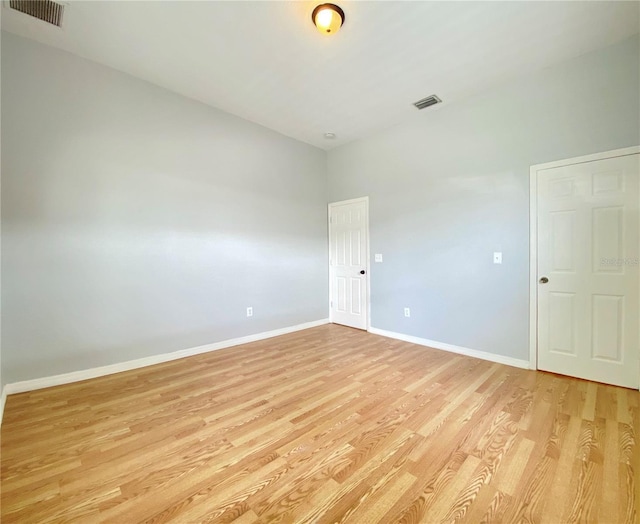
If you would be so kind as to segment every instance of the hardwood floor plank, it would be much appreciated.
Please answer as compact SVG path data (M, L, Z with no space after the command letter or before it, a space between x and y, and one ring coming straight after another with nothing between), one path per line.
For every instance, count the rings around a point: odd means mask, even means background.
M620 423L618 427L619 441L620 479L620 485L619 489L620 499L620 512L623 516L620 522L631 523L636 523L638 516L638 490L640 482L638 480L638 473L640 466L640 458L638 453L637 426Z
M439 522L446 520L445 516L456 512L461 509L455 506L457 501L457 497L464 489L468 481L473 475L481 463L480 459L472 456L467 456L451 478L446 484L439 495L426 509L422 516L420 522L426 523Z
M336 484L338 488L324 505L316 511L310 512L309 518L319 522L341 522L347 520L357 507L373 493L382 478L388 478L389 473L395 474L408 463L408 457L411 450L422 438L414 433L405 432L398 435L399 438L392 437L387 440L387 445L380 446L376 454L359 468L354 471L346 480Z
M77 383L8 396L1 433L1 522L125 522L308 523L466 522L470 524L509 522L550 523L571 522L636 523L638 518L640 401L638 392L562 376L513 368L402 342L331 324L258 342Z
M618 451L618 423L614 420L606 419L604 450L603 478L602 485L602 502L600 506L598 518L599 522L605 522L609 519L613 522L619 522L619 498L618 494L619 478L619 466L616 458Z
M481 524L488 524L505 522L504 515L511 502L511 497L499 491L496 491L484 515L478 520L470 520L467 522L478 522Z
M535 444L532 440L526 438L522 438L513 453L510 454L510 460L505 461L505 465L498 473L496 477L496 488L503 493L509 495L514 495L516 492L516 487L529 460Z
M551 488L552 492L556 494L548 503L543 514L543 520L547 520L550 522L561 522L568 510L567 503L573 496L571 489L571 484L572 476L565 473L571 471L575 462L582 420L577 417L569 417L566 430L564 434L564 441L560 449L560 454L558 458L557 473L553 480Z
M349 522L381 522L383 517L388 510L394 503L406 490L410 486L415 482L416 478L407 471L391 482L383 482L371 490L380 494L381 495L368 505L361 505L349 518Z

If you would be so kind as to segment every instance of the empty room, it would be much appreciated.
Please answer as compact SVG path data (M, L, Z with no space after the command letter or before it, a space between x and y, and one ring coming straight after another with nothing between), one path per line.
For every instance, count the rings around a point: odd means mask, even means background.
M454 523L638 523L640 484L640 1L463 2L375 1L4 0L0 6L1 40L0 520L4 523Z

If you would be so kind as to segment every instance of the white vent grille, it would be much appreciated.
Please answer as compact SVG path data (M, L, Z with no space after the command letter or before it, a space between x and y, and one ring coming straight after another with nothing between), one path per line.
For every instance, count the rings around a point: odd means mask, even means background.
M9 4L10 8L21 12L49 23L58 27L61 27L64 10L64 5L48 0L10 0Z
M440 103L442 101L436 95L432 95L414 103L414 106L418 108L420 110L433 105Z

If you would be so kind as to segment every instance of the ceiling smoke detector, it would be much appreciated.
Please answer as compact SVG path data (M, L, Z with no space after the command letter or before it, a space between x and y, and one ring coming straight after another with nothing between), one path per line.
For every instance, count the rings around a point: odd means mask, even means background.
M63 16L65 5L50 0L10 0L8 3L10 9L26 14L58 27L62 26Z
M435 95L431 95L416 102L413 105L420 110L442 102L440 98Z

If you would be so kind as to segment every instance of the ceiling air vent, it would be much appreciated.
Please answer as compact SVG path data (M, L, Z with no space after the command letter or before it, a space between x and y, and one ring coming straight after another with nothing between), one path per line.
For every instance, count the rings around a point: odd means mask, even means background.
M434 95L432 95L418 101L414 103L414 106L421 110L425 108L436 104L441 103L441 99Z
M34 17L61 28L64 5L48 0L9 0L9 6L10 8Z

